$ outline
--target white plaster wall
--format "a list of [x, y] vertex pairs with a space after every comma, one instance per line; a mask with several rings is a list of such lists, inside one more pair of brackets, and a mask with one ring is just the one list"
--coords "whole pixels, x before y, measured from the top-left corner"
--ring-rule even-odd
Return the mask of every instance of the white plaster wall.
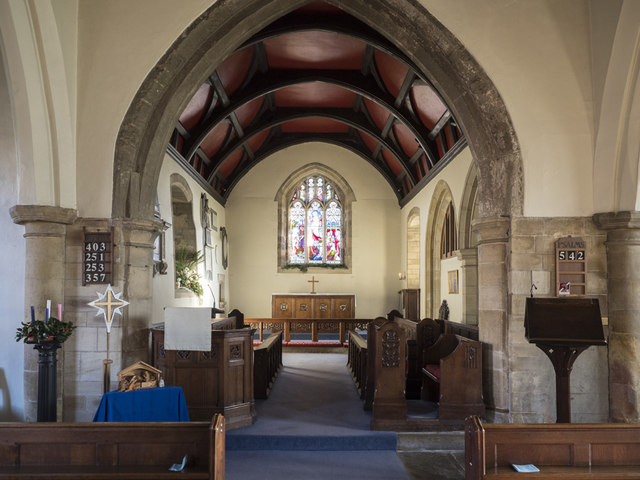
[[24, 344], [14, 342], [16, 329], [25, 318], [24, 300], [25, 276], [25, 256], [24, 227], [14, 224], [9, 214], [9, 209], [18, 203], [18, 162], [16, 154], [13, 122], [3, 55], [0, 47], [0, 169], [2, 173], [0, 180], [0, 273], [0, 310], [0, 384], [0, 421], [23, 421], [24, 409], [23, 369]]
[[[356, 293], [356, 317], [367, 318], [381, 316], [398, 306], [398, 275], [401, 244], [399, 207], [392, 189], [373, 167], [360, 157], [340, 147], [321, 143], [308, 143], [285, 149], [262, 161], [236, 185], [227, 203], [227, 221], [229, 238], [230, 308], [238, 308], [249, 317], [271, 317], [271, 293], [309, 292], [312, 274], [319, 282], [314, 289], [319, 293]], [[357, 199], [352, 205], [352, 269], [350, 274], [337, 270], [327, 273], [288, 271], [284, 273], [277, 273], [277, 204], [275, 197], [277, 190], [292, 172], [305, 165], [314, 162], [322, 163], [338, 172], [351, 186]]]
[[[169, 227], [165, 234], [166, 242], [165, 254], [168, 265], [167, 274], [163, 275], [156, 274], [153, 279], [153, 323], [164, 321], [164, 308], [168, 306], [183, 307], [212, 306], [212, 298], [211, 289], [216, 294], [216, 306], [219, 306], [218, 289], [219, 285], [218, 275], [228, 276], [221, 263], [221, 256], [220, 227], [225, 226], [225, 209], [209, 195], [207, 195], [209, 207], [217, 212], [218, 232], [213, 232], [212, 238], [217, 255], [214, 261], [213, 282], [206, 281], [204, 264], [199, 264], [199, 271], [204, 292], [201, 300], [194, 294], [183, 289], [175, 290], [175, 279], [173, 233], [173, 227]], [[196, 228], [196, 235], [197, 249], [203, 252], [203, 231], [200, 219], [200, 206], [202, 189], [172, 158], [166, 155], [161, 170], [157, 189], [161, 218], [171, 224], [172, 218], [170, 180], [171, 175], [175, 173], [180, 175], [187, 181], [193, 196], [192, 206], [194, 223]], [[226, 288], [225, 297], [228, 298], [228, 281], [225, 281]]]
[[582, 216], [594, 213], [592, 183], [594, 128], [592, 101], [590, 22], [588, 2], [581, 0], [543, 0], [529, 1], [495, 0], [487, 1], [453, 0], [445, 2], [438, 0], [420, 0], [464, 45], [485, 70], [496, 86], [506, 105], [516, 131], [524, 162], [524, 216]]
[[111, 204], [114, 154], [117, 135], [126, 112], [143, 80], [156, 63], [189, 24], [214, 2], [207, 0], [190, 0], [177, 3], [173, 0], [117, 0], [101, 1], [81, 0], [79, 6], [78, 55], [78, 107], [77, 154], [79, 159], [92, 159], [88, 161], [79, 160], [77, 166], [79, 215], [85, 217], [107, 217], [111, 215]]

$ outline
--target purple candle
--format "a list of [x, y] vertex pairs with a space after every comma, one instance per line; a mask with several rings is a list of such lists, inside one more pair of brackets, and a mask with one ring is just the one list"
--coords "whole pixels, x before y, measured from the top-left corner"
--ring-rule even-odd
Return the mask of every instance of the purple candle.
[[35, 321], [35, 313], [34, 306], [32, 306], [30, 307], [31, 313], [31, 324], [33, 325]]
[[59, 302], [58, 307], [58, 320], [61, 321], [62, 321], [62, 306]]

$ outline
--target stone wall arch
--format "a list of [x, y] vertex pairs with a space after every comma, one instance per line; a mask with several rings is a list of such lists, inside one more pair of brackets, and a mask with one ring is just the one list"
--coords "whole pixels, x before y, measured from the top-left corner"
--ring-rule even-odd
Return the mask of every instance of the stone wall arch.
[[[166, 146], [178, 115], [209, 73], [250, 36], [279, 17], [309, 2], [302, 0], [237, 0], [216, 3], [194, 21], [174, 43], [143, 82], [125, 116], [118, 135], [115, 152], [112, 215], [117, 218], [152, 218], [155, 190]], [[522, 160], [514, 128], [506, 108], [496, 88], [482, 68], [458, 40], [423, 7], [415, 1], [381, 0], [353, 0], [347, 3], [336, 0], [328, 0], [371, 26], [389, 38], [431, 79], [455, 114], [478, 163], [479, 212], [484, 217], [521, 214], [523, 202]]]
[[427, 217], [427, 223], [425, 245], [426, 272], [425, 279], [425, 316], [432, 318], [438, 318], [438, 312], [441, 300], [441, 270], [440, 266], [441, 260], [441, 236], [446, 214], [449, 204], [453, 202], [453, 197], [450, 189], [446, 181], [440, 180], [436, 186], [434, 193], [431, 200], [429, 211]]

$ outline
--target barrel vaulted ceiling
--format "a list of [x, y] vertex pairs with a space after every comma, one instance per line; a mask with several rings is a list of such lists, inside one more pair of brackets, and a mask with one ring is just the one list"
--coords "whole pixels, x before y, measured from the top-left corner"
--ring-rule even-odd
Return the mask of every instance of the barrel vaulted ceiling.
[[400, 205], [404, 204], [466, 145], [462, 132], [451, 112], [429, 80], [391, 43], [361, 22], [338, 8], [319, 2], [314, 2], [281, 18], [251, 38], [211, 72], [180, 115], [168, 146], [168, 152], [210, 193], [224, 205], [234, 186], [257, 163], [280, 149], [305, 142], [320, 141], [342, 146], [361, 156], [377, 169], [395, 191]]

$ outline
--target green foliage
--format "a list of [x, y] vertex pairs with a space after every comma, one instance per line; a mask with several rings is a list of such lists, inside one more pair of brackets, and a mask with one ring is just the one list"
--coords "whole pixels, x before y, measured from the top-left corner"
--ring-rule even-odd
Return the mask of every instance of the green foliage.
[[67, 340], [71, 335], [76, 327], [72, 322], [68, 322], [62, 321], [52, 316], [47, 323], [38, 319], [32, 323], [26, 322], [22, 322], [21, 326], [17, 329], [16, 336], [16, 342], [22, 340], [26, 343], [39, 343], [45, 341], [51, 337], [61, 343]]
[[186, 247], [177, 247], [175, 254], [175, 261], [176, 281], [179, 287], [183, 287], [190, 290], [200, 297], [204, 294], [199, 275], [197, 271], [197, 266], [204, 261], [204, 255], [202, 252], [190, 249]]

